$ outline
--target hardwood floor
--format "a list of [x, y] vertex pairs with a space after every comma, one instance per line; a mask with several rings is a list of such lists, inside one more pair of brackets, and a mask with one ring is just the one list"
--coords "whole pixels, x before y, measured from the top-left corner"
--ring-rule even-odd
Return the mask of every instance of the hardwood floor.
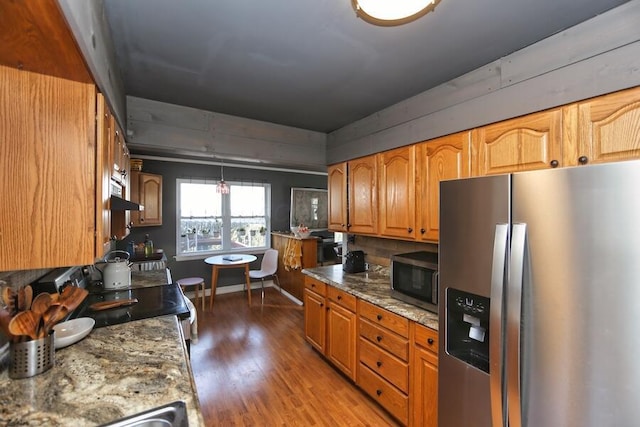
[[399, 425], [372, 400], [333, 368], [305, 342], [303, 331], [303, 307], [296, 305], [272, 288], [267, 288], [264, 307], [260, 305], [260, 292], [254, 289], [252, 308], [248, 307], [245, 293], [224, 294], [217, 296], [213, 312], [208, 309], [203, 313], [198, 310], [198, 343], [191, 346], [191, 362], [206, 426], [395, 426]]

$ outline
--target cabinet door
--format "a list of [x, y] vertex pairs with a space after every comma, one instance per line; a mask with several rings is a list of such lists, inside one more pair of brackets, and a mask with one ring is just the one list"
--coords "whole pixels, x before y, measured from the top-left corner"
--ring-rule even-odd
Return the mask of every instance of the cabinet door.
[[368, 156], [348, 162], [348, 231], [353, 233], [374, 234], [377, 232], [377, 199], [376, 182], [377, 178], [376, 171], [376, 156]]
[[326, 332], [326, 315], [325, 298], [305, 288], [304, 293], [304, 313], [305, 337], [308, 342], [321, 353], [325, 354]]
[[632, 89], [598, 97], [587, 101], [578, 103], [578, 142], [579, 152], [565, 160], [570, 165], [601, 163], [640, 158], [640, 86]]
[[415, 238], [415, 146], [413, 145], [384, 152], [379, 155], [379, 177], [378, 181], [380, 188], [379, 192], [380, 196], [379, 211], [380, 234], [384, 236], [404, 238]]
[[160, 175], [138, 172], [131, 173], [131, 200], [144, 206], [144, 211], [132, 212], [131, 217], [134, 226], [151, 226], [162, 225], [162, 178]]
[[328, 167], [328, 205], [329, 212], [328, 229], [337, 232], [343, 232], [347, 231], [347, 165], [345, 162]]
[[426, 241], [438, 241], [439, 235], [439, 211], [440, 181], [468, 177], [470, 173], [470, 132], [463, 132], [422, 143], [417, 148], [417, 167], [419, 180], [416, 191], [418, 198], [416, 216], [419, 227], [417, 238]]
[[111, 113], [104, 97], [102, 94], [98, 94], [97, 110], [96, 145], [96, 253], [96, 257], [100, 257], [107, 253], [111, 247], [111, 227], [112, 213], [110, 209], [110, 192], [111, 170], [113, 162], [112, 158], [113, 154], [111, 124]]
[[548, 168], [562, 166], [562, 109], [558, 108], [486, 126], [475, 130], [472, 135], [474, 155], [476, 158], [473, 176], [480, 176]]
[[328, 337], [327, 342], [327, 357], [346, 375], [351, 379], [355, 381], [356, 375], [356, 314], [329, 300], [329, 308], [327, 322]]
[[437, 356], [431, 352], [416, 346], [412, 368], [412, 374], [413, 382], [411, 391], [412, 395], [411, 399], [413, 408], [413, 425], [427, 427], [438, 427], [437, 413], [438, 405], [438, 367]]

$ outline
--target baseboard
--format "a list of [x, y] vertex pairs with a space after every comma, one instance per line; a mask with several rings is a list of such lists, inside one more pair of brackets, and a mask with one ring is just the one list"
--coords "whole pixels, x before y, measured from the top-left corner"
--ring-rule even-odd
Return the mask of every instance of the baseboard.
[[[236, 285], [231, 285], [219, 287], [216, 290], [216, 295], [226, 294], [230, 293], [241, 292], [246, 292], [245, 284], [234, 284]], [[281, 291], [281, 293], [293, 302], [298, 305], [303, 305], [303, 302], [299, 300], [284, 289], [280, 289], [276, 286], [272, 280], [264, 281], [264, 288], [272, 287], [277, 289]], [[260, 289], [261, 287], [260, 282], [251, 282], [251, 289]], [[184, 293], [188, 298], [195, 298], [195, 290], [192, 290]], [[205, 296], [210, 296], [211, 292], [210, 287], [205, 290]]]

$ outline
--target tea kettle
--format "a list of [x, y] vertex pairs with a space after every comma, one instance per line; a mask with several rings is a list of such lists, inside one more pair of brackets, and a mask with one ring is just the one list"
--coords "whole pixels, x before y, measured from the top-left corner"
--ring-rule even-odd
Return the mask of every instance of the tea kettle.
[[130, 266], [132, 265], [129, 261], [129, 253], [121, 250], [115, 250], [106, 254], [102, 262], [106, 263], [106, 265], [102, 271], [104, 289], [108, 290], [128, 288], [131, 286], [131, 270]]

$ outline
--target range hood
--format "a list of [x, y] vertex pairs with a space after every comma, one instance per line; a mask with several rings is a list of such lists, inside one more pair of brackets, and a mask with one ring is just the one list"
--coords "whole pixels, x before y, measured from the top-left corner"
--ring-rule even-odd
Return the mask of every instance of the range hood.
[[120, 197], [115, 195], [111, 195], [111, 210], [121, 211], [123, 210], [140, 211], [144, 211], [144, 206], [124, 199]]

